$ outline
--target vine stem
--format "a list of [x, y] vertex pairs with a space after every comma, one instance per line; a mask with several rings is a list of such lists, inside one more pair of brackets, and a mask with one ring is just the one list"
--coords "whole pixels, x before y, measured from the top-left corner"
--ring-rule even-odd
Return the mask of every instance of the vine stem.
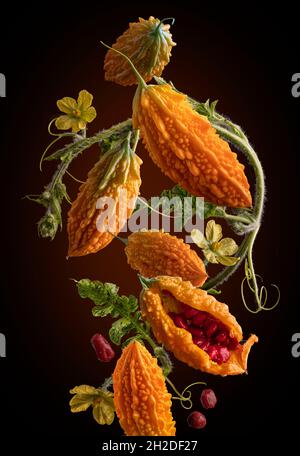
[[51, 192], [62, 178], [67, 171], [72, 161], [85, 149], [96, 143], [100, 140], [103, 133], [99, 133], [99, 134], [92, 137], [82, 139], [80, 142], [80, 147], [76, 147], [78, 143], [72, 143], [73, 148], [72, 153], [67, 153], [63, 158], [62, 156], [61, 161], [57, 167], [56, 171], [54, 173], [50, 182], [47, 186], [47, 190]]
[[240, 222], [243, 223], [247, 225], [249, 224], [249, 219], [246, 218], [238, 215], [230, 214], [224, 211], [224, 216], [221, 218], [225, 218], [223, 219], [236, 222]]
[[[261, 221], [263, 213], [265, 194], [265, 190], [264, 175], [261, 163], [256, 153], [250, 144], [247, 138], [239, 128], [225, 119], [221, 121], [210, 121], [215, 128], [220, 136], [238, 148], [246, 157], [253, 168], [255, 173], [256, 183], [255, 203], [253, 213], [255, 217], [256, 223], [254, 230], [247, 234], [238, 251], [236, 256], [240, 257], [240, 261], [236, 265], [226, 268], [205, 284], [205, 289], [215, 287], [221, 284], [229, 278], [238, 268], [246, 256], [247, 256], [248, 263], [252, 278], [255, 298], [258, 303], [260, 302], [258, 287], [255, 274], [252, 254], [253, 252], [253, 246], [261, 225]], [[231, 126], [235, 131], [238, 128], [239, 136], [226, 128], [221, 124]]]
[[[166, 381], [171, 387], [177, 395], [178, 396], [172, 396], [173, 401], [174, 400], [179, 400], [181, 404], [182, 407], [186, 409], [191, 409], [193, 405], [193, 403], [191, 399], [192, 394], [189, 388], [196, 385], [206, 385], [206, 383], [204, 382], [195, 382], [189, 385], [180, 393], [175, 386], [167, 376], [164, 377]], [[187, 401], [189, 405], [184, 405], [183, 403]], [[187, 392], [187, 396], [183, 395]]]

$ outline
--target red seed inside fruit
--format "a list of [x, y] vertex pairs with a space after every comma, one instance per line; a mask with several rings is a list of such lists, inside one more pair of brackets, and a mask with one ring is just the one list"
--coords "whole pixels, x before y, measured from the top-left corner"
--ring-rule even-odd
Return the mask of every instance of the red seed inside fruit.
[[229, 330], [224, 323], [210, 314], [204, 311], [198, 311], [185, 304], [182, 304], [182, 312], [178, 314], [170, 311], [169, 315], [177, 327], [182, 328], [192, 333], [193, 343], [206, 352], [207, 352], [211, 360], [219, 364], [227, 362], [230, 356], [230, 351], [235, 350], [239, 344], [237, 339], [229, 336]]
[[226, 363], [230, 357], [230, 353], [228, 349], [229, 348], [224, 347], [220, 346], [222, 347], [219, 347], [219, 357], [218, 364]]
[[193, 325], [201, 327], [207, 318], [207, 313], [205, 312], [199, 311], [199, 313], [192, 318], [192, 321]]
[[204, 343], [208, 343], [207, 342], [205, 337], [201, 337], [193, 336], [193, 343], [197, 345], [201, 348]]
[[219, 347], [216, 345], [211, 345], [208, 350], [208, 354], [213, 362], [218, 362], [219, 358]]
[[215, 341], [218, 343], [226, 345], [228, 342], [229, 341], [227, 333], [224, 331], [222, 331], [218, 333], [215, 337]]
[[201, 429], [205, 427], [206, 425], [206, 419], [204, 415], [201, 412], [195, 411], [188, 416], [187, 421], [189, 426], [195, 429]]
[[227, 362], [230, 356], [230, 354], [229, 350], [225, 347], [220, 346], [216, 345], [211, 345], [208, 349], [208, 351], [207, 351], [211, 359], [218, 364], [221, 364]]
[[194, 336], [202, 338], [205, 337], [205, 334], [203, 330], [199, 328], [193, 326], [189, 326], [188, 329], [190, 333]]
[[188, 330], [188, 325], [186, 320], [183, 314], [178, 314], [170, 313], [169, 315], [172, 319], [177, 327], [182, 328]]
[[211, 337], [218, 329], [218, 326], [217, 322], [212, 320], [213, 319], [207, 319], [205, 323], [207, 337]]
[[185, 304], [182, 304], [182, 310], [184, 314], [187, 319], [190, 319], [199, 313], [199, 311], [198, 310], [191, 307]]
[[230, 338], [228, 345], [227, 343], [227, 348], [230, 350], [235, 350], [239, 344], [238, 340], [235, 338]]
[[202, 405], [205, 409], [209, 409], [214, 408], [217, 402], [217, 399], [215, 394], [213, 390], [211, 389], [204, 389], [201, 394], [200, 399]]
[[203, 342], [199, 345], [202, 350], [207, 351], [208, 351], [208, 350], [210, 346], [210, 342], [207, 340]]

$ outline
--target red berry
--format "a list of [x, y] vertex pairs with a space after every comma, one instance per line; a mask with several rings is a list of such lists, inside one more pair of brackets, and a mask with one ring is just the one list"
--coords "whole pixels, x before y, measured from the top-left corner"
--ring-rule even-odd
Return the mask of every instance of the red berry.
[[194, 336], [202, 338], [205, 337], [205, 334], [203, 330], [197, 327], [189, 326], [189, 328], [188, 329], [190, 333]]
[[174, 319], [177, 314], [173, 312], [169, 312], [168, 316], [174, 321]]
[[193, 336], [193, 343], [199, 346], [200, 348], [201, 346], [205, 341], [206, 343], [206, 338], [204, 336], [202, 337]]
[[219, 347], [219, 357], [218, 364], [221, 364], [227, 362], [230, 357], [230, 353], [227, 347], [221, 347], [223, 346]]
[[205, 312], [199, 311], [199, 313], [192, 318], [192, 323], [196, 326], [202, 326], [204, 322], [207, 318], [207, 313]]
[[182, 309], [184, 314], [187, 319], [190, 319], [199, 313], [199, 311], [198, 310], [191, 307], [185, 304], [182, 304]]
[[212, 345], [207, 349], [208, 354], [212, 361], [217, 362], [218, 362], [219, 358], [219, 347], [216, 345]]
[[174, 322], [177, 327], [182, 328], [188, 330], [188, 325], [186, 320], [184, 316], [185, 315], [179, 314], [175, 314], [174, 318], [173, 319]]
[[187, 421], [189, 426], [195, 429], [201, 429], [205, 427], [206, 425], [206, 419], [204, 415], [201, 412], [195, 411], [188, 416]]
[[228, 343], [228, 336], [226, 332], [224, 331], [222, 331], [218, 333], [215, 337], [215, 341], [218, 343], [225, 345]]
[[210, 342], [207, 340], [205, 340], [205, 341], [199, 344], [199, 346], [202, 350], [207, 351], [208, 351], [208, 350], [210, 346]]
[[216, 332], [218, 328], [218, 323], [217, 325], [216, 321], [208, 319], [205, 324], [206, 329], [206, 333], [208, 337], [210, 337]]
[[239, 344], [238, 340], [235, 338], [230, 338], [229, 341], [228, 345], [227, 343], [227, 348], [230, 350], [235, 350]]
[[230, 356], [230, 353], [227, 347], [224, 347], [216, 345], [211, 345], [208, 350], [208, 353], [210, 357], [212, 360], [213, 361], [219, 364], [221, 364], [227, 362]]
[[108, 341], [100, 334], [95, 334], [91, 339], [91, 343], [95, 351], [96, 355], [98, 359], [99, 360], [103, 362], [107, 362], [111, 361], [114, 357], [115, 353]]
[[213, 390], [211, 389], [204, 389], [201, 394], [200, 399], [202, 406], [206, 409], [210, 409], [215, 407], [217, 402], [217, 399], [215, 394]]

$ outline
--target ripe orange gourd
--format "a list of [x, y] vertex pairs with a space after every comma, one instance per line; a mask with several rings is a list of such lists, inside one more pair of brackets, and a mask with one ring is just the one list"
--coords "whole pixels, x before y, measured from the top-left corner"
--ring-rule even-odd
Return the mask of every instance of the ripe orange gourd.
[[[107, 246], [119, 232], [130, 216], [134, 208], [134, 201], [138, 195], [141, 182], [140, 175], [140, 166], [142, 161], [135, 153], [129, 152], [125, 144], [125, 146], [116, 151], [108, 151], [103, 154], [100, 159], [89, 172], [86, 182], [81, 185], [76, 199], [73, 203], [68, 215], [68, 227], [69, 245], [68, 256], [81, 256], [97, 252]], [[98, 218], [104, 210], [103, 208], [97, 208], [97, 202], [101, 198], [111, 198], [111, 202], [114, 204], [115, 222], [113, 225], [113, 230], [98, 229]], [[125, 220], [124, 217], [124, 211], [120, 209], [120, 204], [125, 205]]]
[[176, 431], [171, 412], [171, 396], [168, 392], [165, 384], [165, 380], [161, 369], [157, 363], [157, 359], [151, 356], [147, 349], [137, 341], [133, 341], [123, 351], [117, 363], [113, 374], [114, 396], [115, 409], [121, 426], [127, 436], [174, 436]]
[[228, 143], [219, 137], [215, 130], [206, 117], [196, 112], [189, 103], [187, 96], [174, 90], [169, 84], [157, 85], [145, 85], [140, 84], [135, 95], [133, 106], [133, 124], [135, 128], [139, 128], [144, 144], [152, 159], [168, 177], [194, 195], [202, 196], [209, 201], [218, 205], [233, 207], [249, 207], [253, 204], [248, 182], [244, 172], [244, 166], [238, 161], [236, 153], [232, 152]]
[[195, 251], [191, 249], [189, 245], [184, 243], [183, 240], [162, 231], [139, 231], [131, 234], [128, 238], [128, 243], [125, 249], [128, 262], [133, 269], [137, 270], [145, 277], [155, 277], [159, 275], [179, 276], [185, 280], [189, 280], [196, 286], [202, 286], [207, 278], [204, 262], [199, 258]]
[[[122, 52], [129, 57], [145, 81], [151, 80], [153, 76], [160, 76], [165, 66], [169, 63], [172, 47], [176, 45], [172, 40], [172, 36], [169, 30], [170, 26], [151, 16], [146, 20], [140, 17], [138, 22], [130, 23], [128, 28], [117, 40], [115, 44], [113, 44], [112, 48]], [[105, 59], [104, 67], [105, 73], [105, 79], [113, 81], [123, 86], [137, 84], [138, 80], [129, 63], [121, 56], [112, 50], [108, 50]]]
[[[228, 306], [219, 302], [205, 291], [194, 287], [190, 282], [184, 281], [178, 277], [161, 276], [141, 293], [140, 302], [143, 317], [150, 323], [153, 332], [157, 341], [161, 343], [179, 359], [194, 368], [209, 373], [222, 376], [246, 373], [248, 356], [252, 345], [259, 340], [256, 335], [251, 335], [247, 341], [242, 344], [243, 335], [242, 330], [235, 318], [229, 311]], [[171, 316], [181, 314], [187, 305], [189, 310], [195, 310], [207, 314], [207, 319], [212, 318], [219, 323], [220, 327], [225, 328], [229, 335], [236, 343], [235, 347], [226, 350], [230, 356], [226, 361], [219, 364], [213, 361], [207, 351], [196, 344], [188, 327], [186, 328], [176, 326]]]

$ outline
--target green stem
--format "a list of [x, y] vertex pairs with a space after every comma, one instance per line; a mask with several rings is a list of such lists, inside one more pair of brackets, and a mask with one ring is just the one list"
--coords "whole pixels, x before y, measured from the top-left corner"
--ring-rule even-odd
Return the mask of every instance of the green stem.
[[[221, 137], [236, 146], [247, 158], [254, 170], [256, 179], [256, 186], [255, 203], [253, 211], [256, 226], [254, 230], [247, 234], [238, 251], [236, 256], [240, 257], [240, 261], [235, 265], [231, 267], [227, 267], [216, 276], [210, 280], [205, 285], [205, 289], [213, 288], [221, 284], [225, 281], [238, 269], [246, 255], [253, 277], [253, 283], [256, 301], [259, 302], [258, 289], [254, 270], [252, 254], [254, 242], [259, 231], [260, 226], [263, 213], [265, 193], [264, 176], [262, 167], [257, 155], [244, 134], [237, 126], [222, 118], [222, 123], [229, 124], [230, 127], [238, 131], [239, 135], [236, 134], [221, 126], [219, 121], [212, 121], [212, 123]], [[228, 219], [233, 218], [229, 216]]]
[[[192, 393], [188, 390], [193, 386], [198, 385], [206, 385], [206, 383], [204, 382], [195, 382], [189, 385], [180, 393], [175, 386], [170, 380], [169, 378], [165, 377], [166, 382], [168, 383], [177, 395], [176, 397], [172, 396], [173, 401], [174, 400], [179, 400], [181, 404], [182, 407], [186, 409], [191, 409], [193, 405], [191, 398]], [[184, 402], [188, 402], [189, 405], [185, 405]], [[183, 396], [187, 392], [188, 396]]]
[[141, 324], [136, 321], [133, 317], [126, 312], [122, 311], [121, 306], [118, 309], [119, 314], [123, 317], [129, 319], [132, 323], [137, 333], [141, 335], [144, 340], [149, 344], [152, 349], [155, 356], [160, 361], [162, 369], [166, 377], [172, 370], [172, 364], [169, 359], [168, 356], [163, 347], [157, 345], [153, 340], [149, 334], [144, 329]]
[[[183, 397], [181, 393], [179, 392], [171, 380], [167, 377], [165, 379], [167, 383], [171, 386], [174, 391], [180, 398]], [[187, 398], [183, 398], [183, 400], [187, 400]]]
[[159, 23], [155, 29], [153, 33], [154, 34], [158, 33], [158, 31], [161, 25], [166, 21], [171, 20], [171, 25], [174, 25], [175, 21], [175, 18], [171, 17], [166, 17], [168, 18], [161, 19]]
[[[258, 224], [260, 224], [263, 213], [263, 208], [264, 204], [265, 194], [264, 175], [261, 163], [256, 153], [250, 144], [243, 132], [239, 130], [240, 135], [235, 134], [225, 128], [221, 126], [219, 122], [211, 121], [212, 124], [216, 129], [219, 135], [224, 139], [228, 141], [238, 148], [246, 157], [253, 168], [255, 173], [256, 181], [256, 186], [255, 203], [253, 213]], [[240, 127], [234, 126], [235, 130]], [[234, 124], [227, 122], [230, 126]], [[222, 122], [226, 124], [226, 121]]]
[[260, 305], [261, 300], [259, 296], [259, 291], [257, 283], [256, 276], [254, 268], [252, 252], [253, 252], [253, 246], [260, 226], [258, 226], [254, 231], [250, 233], [249, 238], [248, 246], [247, 259], [249, 268], [251, 272], [253, 289], [254, 294], [256, 302]]
[[248, 225], [250, 224], [250, 220], [247, 218], [242, 216], [230, 214], [224, 211], [224, 216], [219, 215], [221, 216], [218, 217], [225, 218], [223, 219], [236, 222], [240, 222], [246, 225]]
[[61, 159], [70, 154], [72, 156], [72, 160], [78, 157], [78, 155], [91, 146], [116, 134], [121, 137], [127, 133], [132, 127], [132, 123], [131, 119], [129, 119], [116, 125], [109, 129], [104, 130], [99, 132], [93, 136], [81, 139], [78, 140], [67, 145], [63, 148], [55, 152], [51, 155], [46, 158], [47, 161]]

